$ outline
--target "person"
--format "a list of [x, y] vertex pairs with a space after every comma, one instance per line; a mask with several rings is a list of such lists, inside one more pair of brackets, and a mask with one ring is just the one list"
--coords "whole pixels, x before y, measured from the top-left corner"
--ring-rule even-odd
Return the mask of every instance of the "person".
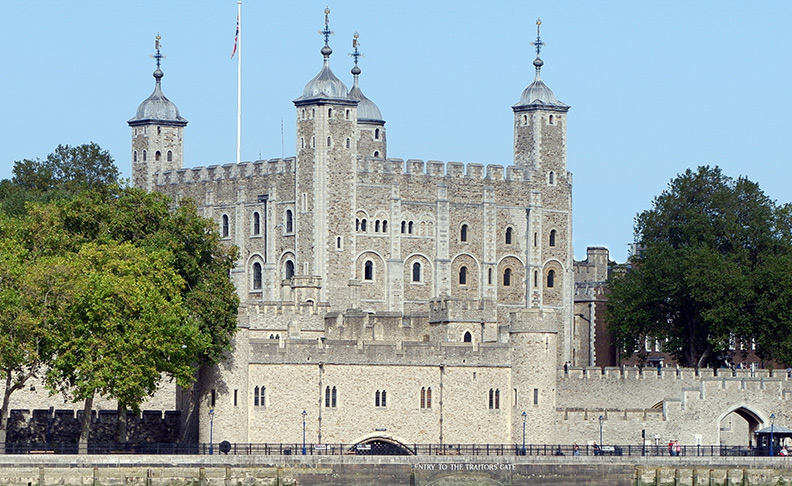
[[783, 446], [779, 452], [779, 456], [788, 456], [789, 454], [788, 450], [787, 450], [786, 446]]
[[560, 444], [559, 446], [558, 444], [557, 449], [554, 454], [556, 456], [563, 456], [566, 455], [562, 452]]
[[573, 450], [573, 455], [575, 456], [579, 456], [580, 454], [580, 449], [577, 443], [575, 442], [574, 441]]
[[594, 453], [595, 456], [601, 455], [601, 451], [600, 446], [596, 443], [598, 442], [594, 441], [592, 446]]
[[569, 362], [567, 360], [564, 364], [564, 374], [567, 375], [568, 373]]
[[670, 439], [668, 445], [668, 451], [670, 456], [674, 456], [675, 454], [674, 442], [673, 439]]
[[678, 440], [675, 440], [674, 442], [674, 446], [675, 456], [679, 456], [681, 451], [681, 448]]

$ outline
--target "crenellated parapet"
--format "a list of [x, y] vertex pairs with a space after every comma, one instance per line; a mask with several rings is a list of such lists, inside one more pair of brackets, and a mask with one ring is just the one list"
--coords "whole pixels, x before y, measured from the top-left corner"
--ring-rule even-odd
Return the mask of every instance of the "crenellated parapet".
[[251, 339], [251, 362], [256, 363], [289, 364], [320, 364], [381, 365], [419, 366], [506, 367], [510, 366], [510, 349], [508, 344], [494, 343], [464, 343], [401, 341], [396, 342], [357, 340], [334, 340], [318, 338], [319, 339], [291, 339], [285, 340], [263, 339]]
[[521, 167], [492, 164], [486, 166], [479, 163], [445, 162], [433, 160], [425, 161], [417, 159], [409, 159], [405, 162], [403, 159], [393, 158], [384, 159], [371, 157], [358, 158], [358, 172], [364, 174], [368, 173], [375, 174], [390, 174], [429, 177], [447, 179], [465, 179], [498, 182], [498, 181], [521, 182], [529, 179], [525, 173], [525, 169]]
[[236, 164], [212, 165], [204, 167], [185, 168], [181, 169], [161, 172], [157, 174], [157, 186], [204, 183], [211, 182], [236, 181], [285, 174], [294, 174], [296, 169], [296, 160], [293, 156], [288, 158], [272, 159], [267, 161], [261, 160]]

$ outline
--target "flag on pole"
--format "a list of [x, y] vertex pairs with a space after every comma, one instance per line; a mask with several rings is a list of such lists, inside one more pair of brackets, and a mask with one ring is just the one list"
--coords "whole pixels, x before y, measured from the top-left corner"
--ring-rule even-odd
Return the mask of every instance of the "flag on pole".
[[231, 57], [233, 60], [233, 58], [236, 53], [238, 44], [239, 34], [239, 16], [238, 14], [237, 20], [235, 37], [233, 49]]

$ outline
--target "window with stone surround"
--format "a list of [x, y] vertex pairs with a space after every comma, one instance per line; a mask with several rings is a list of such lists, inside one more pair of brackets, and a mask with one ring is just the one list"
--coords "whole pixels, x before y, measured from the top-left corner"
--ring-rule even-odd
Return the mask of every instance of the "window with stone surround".
[[167, 161], [171, 162], [173, 159], [173, 155], [172, 151], [169, 150], [167, 153]]
[[262, 290], [262, 265], [258, 262], [254, 262], [252, 266], [252, 286], [253, 290]]
[[506, 245], [510, 245], [512, 244], [513, 232], [513, 228], [509, 227], [507, 227], [505, 233], [505, 243]]
[[229, 224], [229, 219], [228, 215], [224, 214], [223, 214], [221, 218], [221, 234], [223, 238], [225, 238], [229, 237], [229, 231], [230, 233]]
[[288, 260], [285, 262], [284, 269], [284, 278], [287, 279], [293, 278], [295, 271], [294, 261]]
[[284, 223], [285, 233], [289, 234], [293, 233], [293, 214], [291, 210], [287, 209], [285, 213], [285, 221]]
[[547, 287], [549, 288], [553, 288], [554, 286], [555, 274], [555, 270], [550, 270], [548, 271], [547, 276]]
[[377, 390], [375, 394], [375, 407], [386, 407], [387, 405], [387, 400], [386, 391], [384, 390]]
[[335, 386], [331, 387], [327, 385], [325, 392], [325, 408], [337, 408], [337, 390]]
[[252, 219], [252, 234], [255, 235], [260, 235], [260, 214], [257, 212], [253, 212]]
[[507, 287], [511, 285], [511, 274], [512, 272], [510, 268], [506, 268], [504, 271], [503, 278], [503, 286]]
[[253, 402], [255, 407], [266, 407], [266, 389], [263, 385], [262, 387], [256, 386], [254, 389], [254, 398]]
[[364, 280], [368, 281], [372, 281], [374, 276], [374, 265], [372, 261], [371, 260], [367, 260], [364, 265]]
[[412, 282], [420, 282], [421, 280], [421, 264], [418, 262], [414, 262], [412, 266]]
[[472, 334], [469, 332], [471, 331], [466, 331], [463, 336], [463, 342], [467, 343], [471, 343], [472, 341]]
[[431, 400], [432, 402], [432, 394], [431, 387], [422, 387], [420, 394], [420, 409], [428, 409], [432, 407]]
[[466, 224], [462, 224], [460, 230], [460, 241], [463, 242], [467, 242], [468, 238], [468, 225]]
[[555, 231], [554, 229], [550, 231], [549, 236], [549, 246], [551, 247], [555, 247], [556, 245], [556, 229]]
[[458, 283], [461, 285], [466, 285], [467, 283], [467, 267], [463, 266], [459, 269]]
[[499, 389], [490, 389], [489, 392], [489, 409], [499, 409]]

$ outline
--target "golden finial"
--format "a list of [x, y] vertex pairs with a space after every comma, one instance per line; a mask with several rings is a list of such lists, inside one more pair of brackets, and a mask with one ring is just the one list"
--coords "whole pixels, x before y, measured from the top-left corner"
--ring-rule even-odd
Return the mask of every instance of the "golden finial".
[[159, 33], [158, 33], [155, 38], [155, 49], [159, 50], [160, 48], [160, 43], [161, 37]]

